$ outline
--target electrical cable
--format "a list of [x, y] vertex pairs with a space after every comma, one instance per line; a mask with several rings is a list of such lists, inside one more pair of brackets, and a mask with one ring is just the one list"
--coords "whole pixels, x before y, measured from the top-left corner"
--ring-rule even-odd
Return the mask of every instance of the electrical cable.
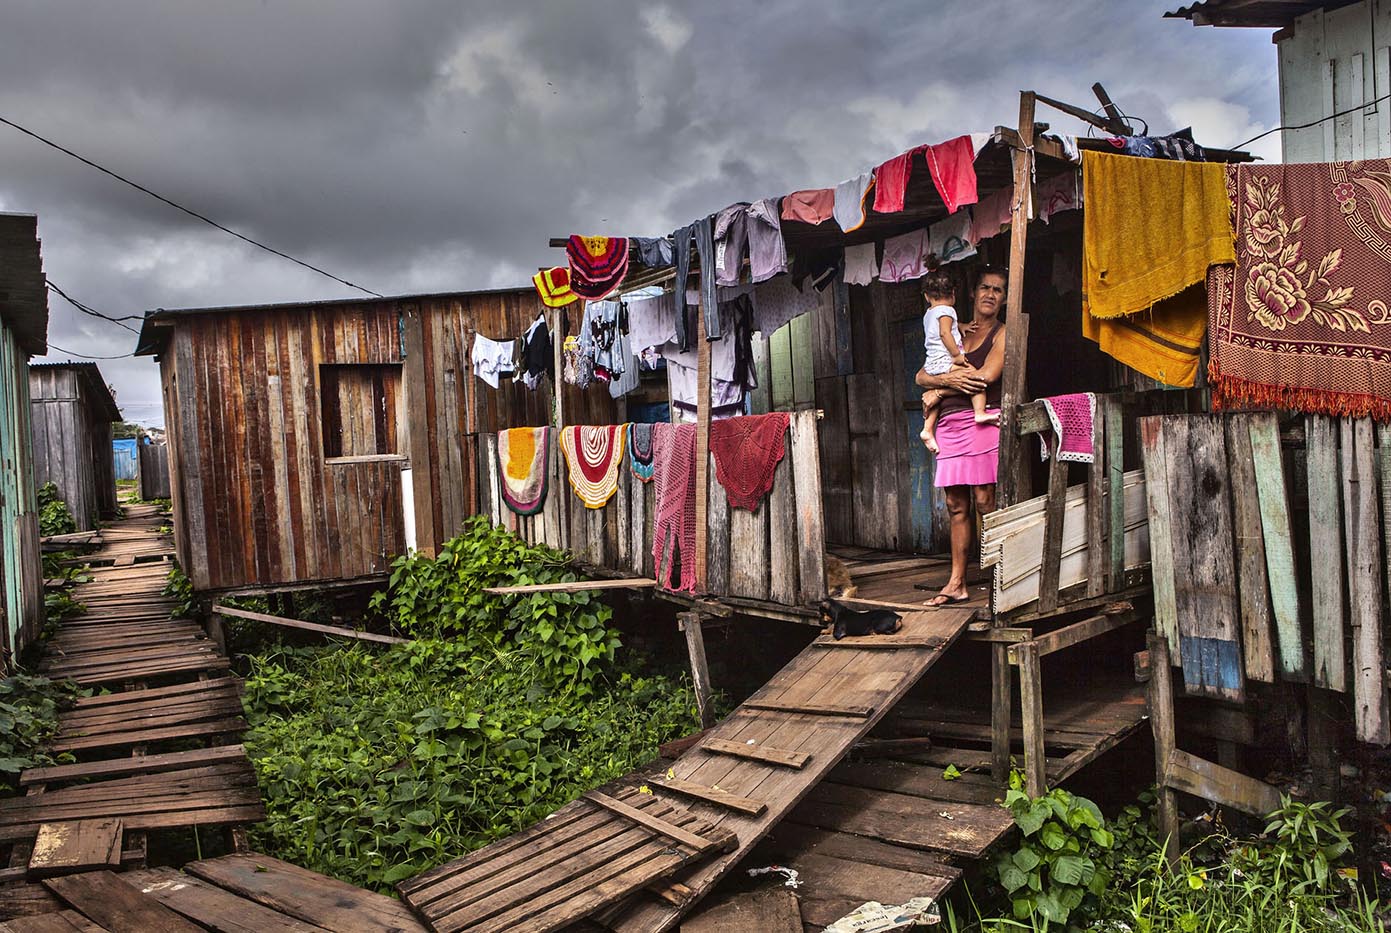
[[42, 143], [67, 155], [157, 200], [251, 245], [285, 259], [349, 287], [374, 297], [381, 298], [385, 296], [335, 275], [325, 270], [227, 227], [196, 211], [175, 202], [37, 133], [0, 115], [0, 124], [7, 125]]
[[51, 351], [57, 351], [67, 355], [84, 359], [95, 360], [112, 360], [132, 358], [136, 355], [133, 352], [114, 356], [99, 356], [77, 353], [63, 348], [49, 342], [47, 347]]
[[1391, 92], [1369, 102], [1365, 102], [1313, 121], [1298, 125], [1283, 125], [1275, 127], [1230, 148], [1236, 151], [1273, 133], [1285, 130], [1297, 130], [1309, 128], [1339, 117], [1347, 115], [1391, 99]]
[[138, 335], [140, 331], [124, 323], [125, 320], [141, 320], [140, 316], [129, 316], [122, 318], [111, 317], [95, 310], [68, 295], [60, 288], [49, 280], [45, 278], [46, 286], [81, 312], [117, 325], [129, 331]]

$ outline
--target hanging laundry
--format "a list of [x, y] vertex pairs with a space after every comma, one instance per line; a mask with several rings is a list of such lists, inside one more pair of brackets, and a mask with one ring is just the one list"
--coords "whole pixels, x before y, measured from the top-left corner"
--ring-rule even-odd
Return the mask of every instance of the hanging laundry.
[[544, 426], [515, 428], [499, 431], [497, 437], [497, 458], [502, 499], [510, 510], [519, 515], [534, 515], [542, 510], [547, 494], [550, 456], [549, 451], [550, 428]]
[[632, 247], [636, 253], [639, 263], [649, 268], [662, 268], [671, 267], [674, 262], [674, 250], [672, 240], [668, 237], [634, 237], [630, 239]]
[[756, 283], [763, 282], [788, 270], [788, 258], [782, 233], [776, 199], [763, 199], [754, 202], [747, 208], [747, 233], [749, 244], [751, 282]]
[[626, 302], [631, 347], [639, 353], [647, 348], [660, 346], [676, 340], [676, 293], [670, 292], [653, 297], [632, 299]]
[[536, 318], [521, 338], [520, 361], [519, 369], [523, 383], [531, 390], [535, 390], [539, 385], [544, 375], [549, 374], [554, 378], [554, 349], [549, 328], [543, 315]]
[[851, 232], [863, 225], [866, 219], [865, 200], [869, 189], [873, 182], [873, 174], [869, 171], [841, 182], [835, 189], [835, 199], [834, 216], [843, 232]]
[[[721, 303], [720, 310], [722, 327], [724, 335], [720, 340], [708, 341], [712, 376], [720, 381], [745, 383], [740, 375], [742, 362], [747, 366], [747, 361], [751, 359], [752, 302], [748, 296], [739, 296], [733, 300]], [[696, 347], [682, 352], [671, 343], [660, 347], [660, 351], [667, 360], [690, 369], [697, 368], [698, 351]]]
[[627, 272], [629, 261], [628, 238], [620, 237], [588, 236], [571, 235], [567, 243], [567, 254], [569, 262], [571, 288], [578, 295], [591, 301], [603, 299], [613, 292], [621, 283]]
[[565, 382], [582, 390], [587, 389], [594, 379], [594, 369], [593, 358], [582, 351], [579, 338], [573, 335], [565, 338], [562, 345], [563, 375]]
[[962, 260], [975, 256], [977, 252], [971, 238], [972, 218], [970, 209], [962, 209], [929, 227], [929, 250], [941, 264]]
[[[715, 340], [721, 336], [718, 308], [717, 288], [716, 261], [713, 233], [714, 219], [713, 215], [696, 222], [694, 234], [701, 271], [701, 305], [704, 316], [706, 339]], [[678, 281], [678, 290], [684, 290], [684, 284]]]
[[[658, 584], [669, 590], [680, 592], [694, 592], [696, 584], [696, 517], [695, 472], [696, 430], [694, 425], [652, 424], [654, 463], [658, 465], [655, 488], [655, 512], [653, 542], [653, 556]], [[679, 577], [673, 572], [679, 563]]]
[[672, 235], [675, 259], [675, 289], [676, 303], [674, 309], [674, 320], [677, 345], [684, 350], [690, 346], [689, 335], [689, 320], [685, 295], [689, 276], [691, 249], [694, 237], [695, 225], [691, 224], [677, 229]]
[[472, 370], [475, 376], [481, 379], [492, 388], [498, 389], [501, 377], [512, 377], [515, 371], [514, 366], [515, 340], [497, 341], [475, 333], [471, 353]]
[[1224, 171], [1221, 165], [1131, 158], [1089, 151], [1084, 153], [1084, 215], [1083, 238], [1084, 311], [1097, 318], [1112, 318], [1143, 311], [1205, 278], [1210, 265], [1236, 261]]
[[1195, 385], [1207, 324], [1205, 291], [1201, 283], [1155, 304], [1151, 309], [1130, 315], [1104, 319], [1082, 312], [1081, 323], [1083, 336], [1096, 343], [1103, 352], [1132, 369], [1167, 385], [1186, 388]]
[[[668, 359], [667, 368], [674, 416], [683, 421], [693, 421], [697, 418], [699, 388], [696, 367], [687, 367]], [[735, 382], [718, 379], [711, 376], [711, 420], [733, 417], [744, 413], [745, 387]]]
[[997, 235], [1006, 226], [1012, 223], [1013, 211], [1014, 187], [1012, 183], [1006, 187], [996, 191], [977, 202], [972, 212], [973, 222], [970, 240], [978, 245], [983, 241]]
[[829, 188], [796, 191], [782, 198], [781, 219], [801, 222], [816, 225], [834, 217], [835, 197], [835, 189]]
[[869, 285], [878, 276], [877, 245], [873, 242], [845, 247], [844, 256], [845, 267], [844, 280], [848, 285]]
[[808, 278], [810, 286], [818, 291], [824, 291], [834, 282], [842, 267], [843, 251], [839, 248], [816, 251], [802, 251], [795, 256], [791, 280], [793, 285], [799, 288], [804, 288]]
[[623, 369], [611, 371], [611, 380], [609, 384], [609, 393], [612, 398], [620, 398], [638, 389], [640, 385], [640, 377], [638, 360], [632, 350], [629, 336], [620, 330], [615, 338], [612, 355], [615, 362], [622, 361]]
[[[1041, 400], [1052, 427], [1052, 435], [1060, 439], [1058, 456], [1061, 461], [1094, 463], [1093, 430], [1096, 408], [1096, 395], [1089, 392], [1046, 397]], [[1039, 436], [1042, 443], [1042, 459], [1049, 459], [1049, 444], [1048, 431]]]
[[906, 192], [910, 177], [913, 159], [918, 153], [927, 150], [927, 145], [919, 145], [886, 161], [878, 166], [874, 172], [875, 184], [873, 210], [878, 213], [891, 213], [900, 212], [904, 209]]
[[560, 445], [567, 462], [569, 482], [576, 494], [587, 508], [595, 509], [602, 508], [617, 490], [618, 473], [623, 461], [624, 443], [623, 425], [605, 425], [601, 426], [574, 426], [563, 428], [560, 435]]
[[791, 417], [784, 411], [769, 414], [734, 418], [713, 423], [710, 427], [709, 443], [715, 462], [717, 479], [726, 491], [730, 506], [754, 512], [773, 485], [775, 469], [785, 454], [785, 437]]
[[1036, 207], [1035, 215], [1047, 224], [1054, 214], [1081, 208], [1081, 194], [1080, 173], [1075, 170], [1069, 170], [1040, 182], [1033, 190]]
[[572, 289], [570, 283], [570, 272], [568, 267], [556, 267], [538, 271], [533, 277], [533, 281], [544, 306], [555, 308], [561, 308], [573, 302], [579, 297]]
[[899, 283], [919, 278], [927, 273], [927, 260], [930, 253], [928, 238], [928, 232], [925, 228], [917, 230], [886, 240], [884, 244], [884, 256], [879, 273], [881, 281], [888, 283]]
[[1357, 161], [1305, 164], [1249, 164], [1225, 166], [1237, 239], [1235, 266], [1213, 266], [1208, 277], [1210, 363], [1208, 373], [1214, 408], [1270, 407], [1337, 416], [1391, 421], [1391, 261], [1386, 238], [1391, 227], [1391, 159], [1368, 159]]
[[[738, 283], [748, 248], [747, 219], [748, 202], [741, 202], [725, 208], [715, 215], [713, 230], [715, 257], [716, 281], [718, 285], [734, 285]], [[706, 268], [702, 262], [702, 269]]]
[[759, 284], [753, 292], [754, 317], [753, 328], [766, 335], [770, 335], [795, 317], [815, 310], [822, 301], [823, 293], [810, 288], [806, 293], [796, 287], [790, 277], [780, 276]]
[[622, 375], [629, 358], [617, 350], [617, 340], [620, 329], [621, 302], [613, 301], [590, 301], [586, 304], [579, 335], [580, 350], [591, 358], [598, 376], [601, 370], [604, 376]]
[[949, 214], [954, 213], [962, 206], [977, 203], [977, 178], [974, 166], [975, 152], [971, 136], [964, 135], [942, 143], [926, 147], [925, 158], [935, 186]]
[[1106, 137], [1106, 142], [1120, 152], [1132, 156], [1155, 159], [1202, 162], [1206, 160], [1205, 151], [1193, 141], [1191, 127], [1162, 137], [1138, 136], [1120, 136]]
[[627, 445], [631, 471], [634, 476], [644, 483], [652, 481], [654, 471], [653, 434], [654, 424], [634, 422], [628, 424]]

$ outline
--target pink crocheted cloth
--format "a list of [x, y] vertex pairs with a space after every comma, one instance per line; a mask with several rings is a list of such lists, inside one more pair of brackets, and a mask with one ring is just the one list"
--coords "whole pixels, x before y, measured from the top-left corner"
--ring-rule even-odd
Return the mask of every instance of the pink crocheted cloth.
[[[668, 423], [656, 423], [652, 428], [653, 461], [656, 467], [655, 488], [656, 513], [654, 522], [653, 555], [658, 584], [670, 590], [693, 593], [696, 585], [695, 526], [696, 510], [695, 467], [696, 429], [694, 424], [673, 425]], [[680, 567], [679, 583], [673, 585], [672, 563], [679, 557]]]
[[714, 456], [717, 478], [726, 491], [730, 506], [755, 511], [773, 484], [775, 470], [785, 453], [785, 439], [790, 417], [785, 411], [770, 414], [733, 418], [712, 422], [710, 426], [710, 448]]
[[[1096, 405], [1095, 393], [1074, 393], [1041, 399], [1052, 425], [1054, 434], [1060, 439], [1058, 456], [1060, 460], [1087, 463], [1094, 463], [1093, 428]], [[1041, 435], [1043, 460], [1049, 458], [1049, 438]]]

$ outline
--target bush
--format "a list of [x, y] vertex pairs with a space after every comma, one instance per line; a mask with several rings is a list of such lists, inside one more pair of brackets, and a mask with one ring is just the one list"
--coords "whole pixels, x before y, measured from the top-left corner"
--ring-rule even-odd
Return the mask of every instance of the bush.
[[22, 770], [73, 760], [70, 754], [54, 757], [44, 751], [45, 746], [57, 731], [59, 711], [79, 692], [71, 684], [52, 681], [43, 677], [17, 674], [0, 680], [0, 797], [12, 793], [17, 789], [17, 777]]
[[39, 527], [41, 536], [48, 536], [75, 533], [77, 529], [75, 520], [67, 504], [60, 495], [56, 484], [49, 482], [42, 485], [37, 491], [37, 502], [39, 513]]

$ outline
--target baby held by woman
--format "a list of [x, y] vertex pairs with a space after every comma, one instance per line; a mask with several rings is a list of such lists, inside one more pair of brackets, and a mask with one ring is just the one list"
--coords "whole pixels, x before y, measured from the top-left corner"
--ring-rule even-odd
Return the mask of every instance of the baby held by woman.
[[[955, 286], [948, 274], [939, 270], [928, 273], [923, 280], [923, 293], [928, 305], [924, 318], [925, 348], [924, 371], [932, 375], [941, 375], [953, 368], [964, 368], [970, 365], [962, 349], [962, 340], [955, 309]], [[935, 454], [938, 450], [935, 431], [939, 413], [939, 406], [945, 392], [934, 388], [923, 395], [924, 426], [920, 436], [926, 447]], [[998, 412], [986, 413], [986, 393], [980, 392], [970, 396], [976, 423], [993, 423], [998, 421]]]

